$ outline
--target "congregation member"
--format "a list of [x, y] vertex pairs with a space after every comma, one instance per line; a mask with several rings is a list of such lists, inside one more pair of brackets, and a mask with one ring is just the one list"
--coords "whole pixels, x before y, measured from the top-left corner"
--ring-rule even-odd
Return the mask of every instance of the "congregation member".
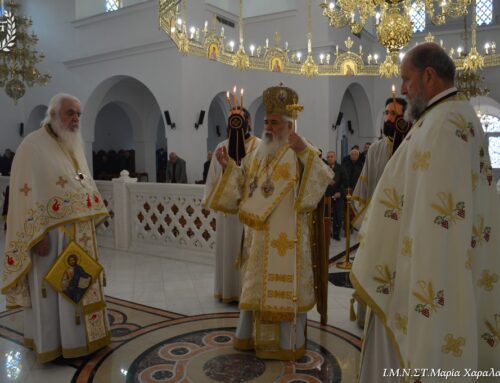
[[169, 159], [167, 163], [166, 172], [166, 183], [182, 183], [187, 184], [187, 179], [186, 164], [185, 160], [177, 156], [176, 152], [170, 152]]
[[327, 187], [325, 195], [331, 198], [331, 208], [332, 230], [332, 236], [336, 241], [340, 241], [340, 235], [343, 222], [344, 210], [344, 199], [347, 179], [343, 168], [336, 160], [336, 151], [329, 151], [327, 154], [327, 164], [332, 169], [334, 176]]

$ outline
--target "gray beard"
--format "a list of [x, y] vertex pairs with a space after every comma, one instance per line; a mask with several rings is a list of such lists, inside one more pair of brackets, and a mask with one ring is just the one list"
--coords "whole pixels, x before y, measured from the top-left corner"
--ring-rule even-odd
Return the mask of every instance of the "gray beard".
[[83, 141], [79, 127], [76, 131], [69, 130], [62, 127], [60, 121], [51, 121], [51, 127], [58, 137], [61, 145], [66, 149], [74, 152], [83, 153]]
[[258, 150], [259, 154], [265, 157], [269, 156], [273, 156], [278, 150], [281, 147], [288, 141], [286, 137], [278, 138], [274, 137], [272, 140], [267, 137], [265, 130], [262, 135], [262, 140], [259, 145]]
[[422, 93], [418, 93], [413, 99], [412, 101], [408, 101], [408, 106], [404, 114], [404, 119], [407, 121], [414, 121], [418, 120], [424, 111], [427, 105], [427, 102], [424, 97]]

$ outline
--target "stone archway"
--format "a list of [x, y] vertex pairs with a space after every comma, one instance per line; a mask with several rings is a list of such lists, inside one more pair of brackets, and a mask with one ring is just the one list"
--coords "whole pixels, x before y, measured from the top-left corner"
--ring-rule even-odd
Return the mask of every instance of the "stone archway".
[[207, 151], [209, 150], [213, 151], [220, 142], [227, 138], [227, 119], [229, 114], [226, 96], [226, 92], [219, 92], [211, 101], [208, 112], [208, 126], [207, 147]]
[[252, 117], [252, 126], [253, 134], [258, 137], [261, 137], [264, 127], [264, 119], [265, 115], [264, 106], [262, 100], [262, 95], [256, 99], [250, 104], [249, 111]]
[[26, 125], [24, 128], [24, 136], [36, 130], [40, 127], [41, 121], [45, 118], [46, 112], [48, 108], [44, 105], [39, 105], [32, 109], [32, 110], [29, 115]]
[[110, 77], [99, 84], [90, 95], [85, 104], [85, 112], [82, 119], [82, 133], [86, 146], [87, 158], [91, 159], [92, 147], [96, 134], [96, 122], [98, 115], [102, 108], [111, 103], [119, 105], [130, 120], [132, 125], [135, 154], [135, 168], [138, 173], [147, 173], [148, 180], [152, 182], [156, 181], [156, 157], [155, 153], [158, 127], [160, 123], [165, 132], [162, 112], [154, 95], [146, 85], [133, 77], [119, 75]]
[[364, 142], [370, 142], [377, 138], [379, 133], [373, 123], [372, 119], [371, 106], [365, 90], [359, 83], [351, 83], [345, 91], [340, 105], [340, 112], [344, 115], [337, 129], [337, 141], [336, 150], [341, 152], [340, 158], [346, 156], [350, 148], [354, 145], [359, 145], [362, 149]]

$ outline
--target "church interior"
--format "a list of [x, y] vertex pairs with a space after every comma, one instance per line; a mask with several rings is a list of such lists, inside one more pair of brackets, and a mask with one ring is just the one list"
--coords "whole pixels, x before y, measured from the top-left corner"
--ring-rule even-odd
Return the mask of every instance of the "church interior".
[[[488, 140], [494, 184], [500, 177], [500, 55], [495, 50], [500, 31], [499, 0], [413, 1], [394, 1], [409, 14], [409, 30], [400, 30], [396, 35], [380, 29], [382, 7], [363, 13], [372, 3], [388, 4], [393, 2], [298, 0], [43, 0], [1, 0], [0, 36], [0, 152], [2, 156], [0, 207], [4, 206], [10, 171], [5, 164], [26, 136], [39, 129], [52, 96], [63, 91], [80, 99], [82, 108], [80, 126], [86, 159], [110, 215], [97, 229], [98, 258], [106, 273], [105, 293], [112, 339], [109, 346], [89, 356], [41, 364], [23, 341], [24, 328], [21, 309], [7, 310], [5, 295], [0, 295], [0, 382], [356, 382], [363, 336], [362, 321], [346, 270], [338, 267], [337, 262], [351, 262], [359, 244], [356, 232], [342, 231], [339, 241], [329, 239], [327, 323], [313, 308], [307, 315], [307, 354], [295, 362], [262, 360], [249, 353], [231, 348], [238, 319], [238, 303], [224, 303], [214, 297], [216, 213], [202, 207], [206, 155], [227, 137], [228, 101], [240, 102], [251, 114], [253, 133], [260, 138], [264, 128], [263, 90], [281, 83], [297, 91], [303, 110], [296, 121], [296, 131], [324, 154], [335, 150], [338, 161], [349, 155], [350, 148], [374, 142], [381, 137], [386, 99], [400, 96], [399, 64], [407, 51], [420, 42], [433, 41], [444, 47], [458, 66], [456, 85], [472, 103]], [[187, 184], [165, 183], [167, 155], [174, 152], [186, 162]], [[468, 72], [463, 66], [472, 51], [483, 59]], [[0, 252], [4, 256], [5, 240], [4, 221], [1, 217]], [[464, 4], [464, 14], [447, 9]], [[354, 6], [350, 13], [340, 9], [343, 3]], [[425, 12], [433, 2], [435, 15]]]

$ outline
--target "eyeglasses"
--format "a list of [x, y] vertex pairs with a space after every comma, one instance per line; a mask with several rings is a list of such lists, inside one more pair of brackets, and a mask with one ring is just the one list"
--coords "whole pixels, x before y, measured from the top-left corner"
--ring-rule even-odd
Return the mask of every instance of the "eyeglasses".
[[385, 116], [390, 115], [396, 117], [394, 116], [398, 116], [397, 112], [393, 111], [391, 111], [385, 110], [384, 113]]

